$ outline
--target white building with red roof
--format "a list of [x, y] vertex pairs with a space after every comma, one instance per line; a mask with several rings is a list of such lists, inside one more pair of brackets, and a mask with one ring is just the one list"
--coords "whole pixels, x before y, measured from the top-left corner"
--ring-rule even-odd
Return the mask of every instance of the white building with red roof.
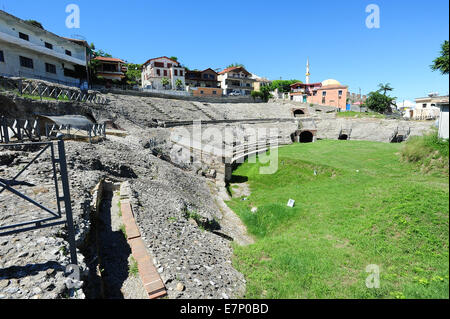
[[[181, 90], [185, 88], [185, 68], [181, 66], [179, 62], [164, 56], [162, 57], [154, 58], [149, 60], [143, 64], [142, 71], [142, 88], [162, 90], [163, 89], [176, 89]], [[164, 87], [162, 79], [167, 79], [169, 84]]]
[[218, 80], [220, 81], [222, 90], [224, 95], [229, 95], [238, 94], [242, 96], [249, 96], [254, 89], [253, 83], [256, 81], [252, 76], [252, 74], [246, 70], [243, 66], [238, 66], [234, 67], [229, 67], [218, 73]]

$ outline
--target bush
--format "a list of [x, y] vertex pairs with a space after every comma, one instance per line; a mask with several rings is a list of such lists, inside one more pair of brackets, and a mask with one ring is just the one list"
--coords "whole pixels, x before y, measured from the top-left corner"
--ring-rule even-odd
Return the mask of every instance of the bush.
[[251, 94], [251, 98], [252, 96], [253, 100], [256, 100], [258, 98], [262, 98], [262, 96], [261, 92], [257, 91], [252, 91]]
[[437, 132], [435, 132], [422, 136], [417, 136], [411, 137], [402, 149], [401, 153], [402, 159], [408, 162], [416, 163], [420, 165], [424, 172], [439, 171], [448, 174], [449, 170], [449, 141], [444, 139], [439, 138]]

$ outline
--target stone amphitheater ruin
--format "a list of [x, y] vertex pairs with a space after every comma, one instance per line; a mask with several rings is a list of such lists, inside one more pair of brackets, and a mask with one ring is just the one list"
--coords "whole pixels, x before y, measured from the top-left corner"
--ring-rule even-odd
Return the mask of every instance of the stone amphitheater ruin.
[[[130, 201], [139, 231], [169, 298], [238, 298], [244, 296], [246, 283], [244, 277], [232, 267], [232, 240], [241, 245], [252, 244], [252, 239], [239, 219], [224, 203], [228, 196], [225, 186], [230, 179], [233, 167], [248, 155], [295, 142], [308, 142], [320, 139], [343, 139], [391, 142], [401, 129], [408, 128], [409, 135], [421, 135], [431, 127], [432, 122], [410, 122], [396, 119], [352, 118], [337, 118], [335, 109], [287, 102], [251, 103], [251, 102], [229, 103], [217, 100], [204, 101], [119, 94], [104, 94], [109, 101], [106, 105], [76, 102], [38, 101], [21, 98], [11, 93], [1, 93], [0, 98], [0, 116], [33, 120], [36, 114], [55, 115], [82, 115], [108, 125], [106, 139], [93, 144], [71, 139], [65, 142], [79, 263], [84, 284], [81, 289], [68, 290], [65, 284], [64, 269], [71, 262], [67, 253], [66, 230], [63, 225], [0, 237], [0, 298], [149, 298], [139, 279], [128, 275], [130, 248], [120, 235], [120, 221], [116, 220], [120, 197], [119, 188], [126, 183], [130, 188]], [[37, 164], [31, 165], [24, 177], [30, 185], [18, 185], [17, 189], [38, 197], [40, 201], [52, 206], [57, 205], [52, 197], [51, 170], [46, 164], [50, 154], [44, 154]], [[0, 177], [9, 178], [35, 156], [38, 149], [24, 148], [0, 152]], [[16, 220], [20, 214], [38, 215], [36, 208], [17, 200], [11, 193], [3, 192], [0, 196], [0, 227]]]

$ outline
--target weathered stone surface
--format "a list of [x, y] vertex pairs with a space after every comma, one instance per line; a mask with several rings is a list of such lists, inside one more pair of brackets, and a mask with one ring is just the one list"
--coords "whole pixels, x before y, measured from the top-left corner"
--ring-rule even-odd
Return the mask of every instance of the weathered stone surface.
[[[192, 126], [173, 128], [156, 128], [156, 124], [161, 121], [226, 120], [246, 119], [240, 123], [228, 123], [205, 125], [202, 130], [214, 129], [225, 137], [238, 138], [245, 129], [279, 129], [280, 140], [288, 137], [299, 127], [297, 121], [254, 123], [250, 119], [291, 118], [294, 104], [273, 102], [265, 104], [239, 103], [209, 103], [107, 94], [111, 102], [107, 105], [87, 105], [78, 103], [48, 102], [27, 102], [20, 98], [0, 96], [0, 115], [32, 118], [36, 112], [55, 115], [70, 114], [88, 115], [97, 120], [110, 119], [116, 128], [126, 129], [128, 133], [126, 137], [108, 136], [106, 141], [96, 144], [67, 141], [66, 150], [77, 245], [83, 245], [91, 228], [90, 223], [91, 212], [86, 207], [92, 200], [92, 190], [101, 178], [108, 177], [120, 182], [128, 181], [130, 187], [124, 190], [131, 199], [138, 228], [147, 247], [155, 259], [154, 263], [167, 287], [169, 298], [231, 298], [242, 297], [245, 291], [245, 278], [230, 264], [233, 253], [230, 242], [234, 237], [238, 243], [248, 244], [253, 241], [245, 233], [245, 229], [237, 216], [221, 200], [229, 198], [224, 189], [225, 170], [220, 156], [204, 156], [204, 163], [185, 165], [182, 160], [183, 146], [174, 147], [170, 137], [178, 135], [193, 135]], [[81, 290], [69, 292], [64, 283], [64, 269], [70, 262], [65, 227], [57, 226], [0, 238], [0, 299], [13, 298], [85, 298]], [[313, 114], [319, 138], [337, 139], [341, 127], [353, 126], [352, 139], [365, 139], [386, 142], [397, 126], [410, 125], [412, 135], [421, 134], [431, 126], [430, 122], [400, 122], [392, 120], [337, 119], [324, 108], [323, 115]], [[54, 187], [51, 181], [52, 171], [48, 152], [20, 178], [35, 186], [20, 185], [16, 188], [56, 210]], [[0, 225], [43, 216], [41, 211], [4, 191], [0, 196]], [[0, 152], [0, 174], [12, 178], [21, 166], [35, 156], [37, 150], [31, 150]], [[221, 150], [223, 145], [221, 140], [215, 141], [205, 135], [201, 142], [210, 142]], [[83, 270], [87, 267], [79, 251], [78, 257]], [[237, 142], [236, 147], [243, 147], [248, 137]], [[202, 176], [212, 179], [216, 178], [217, 184]], [[248, 196], [247, 192], [242, 192], [242, 196]]]

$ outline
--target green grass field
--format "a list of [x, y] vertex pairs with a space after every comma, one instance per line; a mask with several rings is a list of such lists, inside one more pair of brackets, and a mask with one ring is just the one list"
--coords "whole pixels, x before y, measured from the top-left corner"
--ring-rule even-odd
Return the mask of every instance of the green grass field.
[[[400, 152], [402, 145], [359, 141], [321, 141], [311, 144], [294, 144], [279, 149], [279, 170], [273, 175], [259, 175], [260, 164], [243, 164], [233, 173], [237, 181], [247, 178], [252, 193], [245, 202], [242, 198], [234, 198], [227, 203], [240, 217], [247, 226], [249, 233], [255, 237], [255, 244], [244, 247], [235, 245], [234, 267], [245, 275], [247, 282], [247, 298], [449, 298], [449, 178], [441, 174], [424, 174], [413, 164], [400, 162]], [[371, 264], [380, 266], [380, 289], [368, 289], [365, 284], [367, 276], [366, 267]], [[289, 199], [297, 200], [294, 208], [286, 207]], [[258, 207], [256, 214], [251, 212], [252, 207]]]
[[359, 112], [351, 111], [348, 111], [344, 112], [340, 112], [336, 113], [337, 117], [350, 118], [348, 117], [355, 118], [376, 118], [383, 119], [387, 117], [383, 114], [382, 114], [375, 112]]

